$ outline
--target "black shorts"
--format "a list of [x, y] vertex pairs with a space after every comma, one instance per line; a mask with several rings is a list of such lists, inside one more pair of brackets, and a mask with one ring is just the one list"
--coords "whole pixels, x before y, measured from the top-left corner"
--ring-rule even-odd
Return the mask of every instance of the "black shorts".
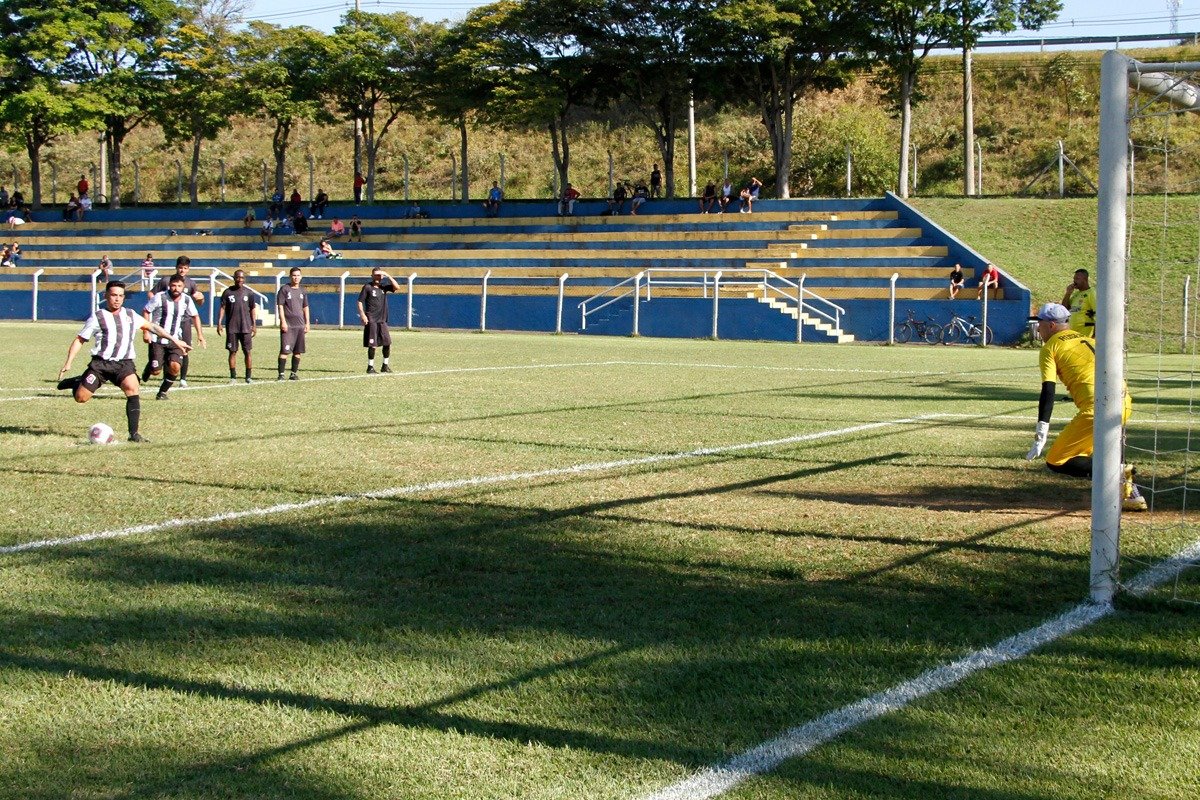
[[149, 349], [149, 363], [151, 371], [156, 374], [161, 371], [164, 366], [169, 363], [181, 365], [185, 354], [172, 344], [151, 343]]
[[253, 334], [249, 333], [235, 333], [226, 329], [226, 348], [229, 352], [234, 353], [238, 352], [239, 345], [244, 352], [249, 353], [252, 349]]
[[292, 354], [297, 356], [305, 353], [306, 347], [306, 337], [303, 323], [299, 324], [290, 324], [287, 331], [280, 331], [280, 355]]
[[390, 332], [386, 323], [382, 322], [371, 322], [364, 326], [363, 335], [363, 346], [368, 348], [373, 347], [383, 347], [391, 345]]
[[81, 386], [94, 394], [106, 381], [119, 387], [126, 378], [131, 375], [137, 376], [136, 366], [133, 360], [109, 361], [94, 356], [82, 376]]

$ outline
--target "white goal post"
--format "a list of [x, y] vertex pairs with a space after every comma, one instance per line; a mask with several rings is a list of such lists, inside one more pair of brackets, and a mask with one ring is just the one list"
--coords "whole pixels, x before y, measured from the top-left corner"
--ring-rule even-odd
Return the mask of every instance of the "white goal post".
[[[1119, 583], [1120, 535], [1124, 454], [1122, 416], [1126, 347], [1127, 262], [1130, 254], [1127, 200], [1133, 189], [1131, 119], [1200, 110], [1200, 91], [1191, 81], [1192, 74], [1200, 71], [1200, 63], [1147, 64], [1138, 62], [1115, 50], [1104, 54], [1101, 67], [1099, 182], [1096, 269], [1097, 280], [1096, 375], [1092, 501], [1090, 596], [1095, 603], [1111, 603]], [[1148, 110], [1151, 104], [1173, 106], [1165, 112]], [[1135, 108], [1130, 106], [1130, 86], [1137, 90]]]

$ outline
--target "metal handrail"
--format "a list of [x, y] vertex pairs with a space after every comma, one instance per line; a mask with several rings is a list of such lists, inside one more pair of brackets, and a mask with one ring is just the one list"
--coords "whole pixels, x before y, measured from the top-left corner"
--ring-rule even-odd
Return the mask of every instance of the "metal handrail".
[[[638, 273], [590, 297], [578, 304], [581, 311], [581, 329], [586, 330], [587, 319], [589, 315], [593, 314], [626, 297], [636, 292], [640, 293], [640, 281], [645, 273]], [[589, 310], [588, 303], [603, 297], [627, 284], [634, 284], [631, 288], [611, 298], [602, 304]]]
[[[796, 293], [789, 294], [771, 281], [774, 281], [799, 292], [806, 306], [803, 310], [825, 319], [840, 329], [840, 316], [847, 312], [844, 308], [795, 282], [764, 268], [738, 268], [727, 270], [713, 270], [698, 268], [663, 267], [647, 269], [647, 293], [649, 297], [649, 283], [659, 286], [697, 286], [695, 277], [699, 277], [704, 291], [704, 297], [708, 298], [708, 289], [712, 275], [722, 275], [721, 282], [725, 287], [736, 286], [762, 288], [765, 298], [769, 292], [773, 292], [790, 301], [796, 302]], [[654, 280], [654, 274], [694, 275], [693, 280]], [[746, 278], [730, 280], [729, 273], [746, 275]], [[825, 311], [812, 304], [821, 304], [829, 310]], [[755, 274], [760, 277], [752, 279]]]

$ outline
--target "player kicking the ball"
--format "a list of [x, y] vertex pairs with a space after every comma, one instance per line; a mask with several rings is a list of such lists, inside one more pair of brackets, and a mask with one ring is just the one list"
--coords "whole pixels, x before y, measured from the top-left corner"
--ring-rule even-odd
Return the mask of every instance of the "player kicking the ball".
[[[120, 387], [126, 396], [126, 414], [130, 442], [147, 442], [138, 432], [140, 412], [140, 387], [134, 362], [136, 333], [146, 328], [156, 336], [168, 341], [184, 355], [192, 348], [160, 326], [123, 307], [125, 299], [125, 284], [119, 281], [109, 281], [105, 288], [105, 307], [94, 311], [88, 318], [83, 328], [70, 344], [66, 360], [59, 373], [58, 389], [72, 389], [75, 401], [80, 404], [88, 402], [104, 382], [108, 381]], [[76, 378], [64, 379], [79, 351], [93, 336], [95, 340], [91, 353], [92, 358], [84, 373]]]

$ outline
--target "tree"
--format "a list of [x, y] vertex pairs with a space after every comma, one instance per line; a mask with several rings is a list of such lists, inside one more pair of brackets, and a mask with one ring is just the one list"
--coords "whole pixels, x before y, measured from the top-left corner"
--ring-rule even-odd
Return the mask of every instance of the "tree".
[[328, 62], [325, 69], [325, 87], [338, 108], [362, 133], [362, 146], [366, 161], [366, 200], [373, 203], [376, 162], [382, 141], [401, 113], [414, 109], [419, 97], [418, 75], [422, 42], [437, 38], [437, 27], [401, 12], [384, 15], [350, 11], [327, 41]]
[[596, 16], [599, 26], [580, 34], [594, 55], [596, 72], [609, 76], [611, 80], [600, 83], [601, 97], [615, 103], [626, 101], [653, 132], [663, 165], [667, 198], [675, 197], [675, 139], [683, 123], [689, 100], [696, 92], [695, 72], [703, 68], [693, 23], [706, 12], [704, 0], [610, 0], [604, 13]]
[[594, 57], [576, 35], [581, 27], [597, 27], [596, 15], [604, 15], [604, 0], [502, 0], [489, 7], [489, 32], [494, 38], [490, 53], [492, 61], [485, 66], [493, 75], [492, 99], [488, 106], [489, 116], [500, 123], [542, 129], [550, 134], [554, 167], [562, 187], [569, 181], [570, 153], [569, 128], [573, 114], [593, 101], [600, 76], [595, 69]]
[[55, 77], [71, 51], [68, 43], [59, 37], [48, 35], [43, 4], [32, 5], [6, 0], [0, 3], [0, 59], [5, 66], [0, 81], [0, 127], [6, 138], [21, 142], [30, 160], [31, 201], [33, 208], [40, 208], [42, 195], [40, 169], [43, 150], [64, 134], [99, 126], [103, 109], [91, 93], [63, 86]]
[[242, 113], [264, 116], [273, 123], [272, 138], [272, 153], [274, 157], [274, 190], [284, 193], [285, 168], [290, 136], [295, 124], [300, 121], [333, 122], [333, 117], [326, 109], [322, 99], [322, 90], [327, 37], [319, 31], [305, 27], [282, 28], [255, 20], [236, 40], [234, 57], [237, 71], [241, 78], [239, 89]]
[[188, 142], [191, 148], [188, 188], [191, 205], [198, 204], [198, 179], [202, 141], [210, 140], [231, 127], [233, 115], [238, 111], [241, 89], [234, 77], [232, 25], [241, 21], [241, 9], [225, 0], [215, 3], [198, 3], [185, 7], [186, 19], [172, 34], [164, 51], [164, 59], [173, 75], [167, 94], [157, 108], [156, 118], [169, 144]]
[[722, 62], [718, 67], [731, 83], [727, 91], [736, 96], [749, 97], [757, 106], [771, 141], [777, 195], [782, 198], [790, 197], [790, 172], [795, 102], [807, 89], [830, 90], [845, 85], [850, 67], [857, 63], [853, 52], [862, 47], [866, 33], [862, 7], [851, 0], [721, 0], [711, 15], [713, 27], [708, 52], [721, 54]]
[[92, 95], [92, 100], [103, 108], [104, 138], [111, 181], [109, 204], [113, 209], [120, 208], [121, 164], [122, 144], [130, 132], [151, 117], [156, 103], [164, 94], [163, 85], [166, 78], [161, 49], [178, 18], [178, 9], [171, 0], [94, 0], [88, 3], [79, 3], [72, 0], [48, 0], [42, 4], [41, 38], [71, 41], [71, 49], [56, 77]]
[[1060, 0], [959, 0], [958, 19], [960, 23], [954, 43], [963, 51], [964, 179], [964, 193], [968, 196], [974, 195], [974, 144], [973, 97], [971, 71], [971, 53], [983, 35], [1009, 33], [1019, 26], [1026, 30], [1035, 30], [1057, 17], [1062, 5]]
[[870, 48], [876, 58], [884, 63], [886, 69], [881, 82], [888, 91], [894, 110], [900, 114], [901, 126], [898, 191], [901, 197], [908, 197], [909, 175], [909, 150], [911, 131], [911, 110], [917, 96], [919, 72], [924, 60], [933, 48], [953, 42], [959, 33], [960, 17], [957, 0], [879, 0], [868, 7], [872, 25]]

